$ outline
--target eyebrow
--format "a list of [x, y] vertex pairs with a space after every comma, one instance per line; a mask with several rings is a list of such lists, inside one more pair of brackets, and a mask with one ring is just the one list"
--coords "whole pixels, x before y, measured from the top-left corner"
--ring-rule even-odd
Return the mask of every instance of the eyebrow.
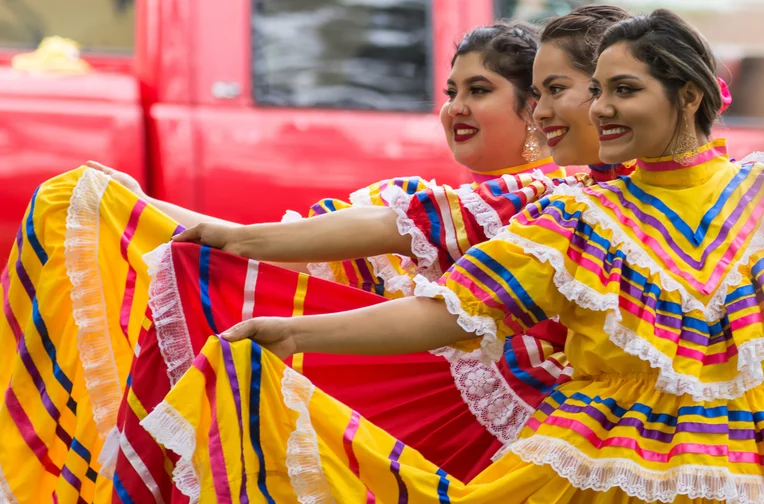
[[634, 80], [641, 81], [641, 80], [638, 76], [629, 74], [620, 74], [615, 76], [614, 76], [609, 79], [610, 82], [615, 82], [625, 80]]
[[[481, 75], [477, 75], [468, 78], [464, 81], [466, 85], [474, 84], [475, 83], [482, 82], [492, 84], [492, 82], [487, 78]], [[446, 84], [456, 86], [456, 82], [451, 79], [448, 79]]]
[[551, 75], [545, 78], [542, 83], [542, 87], [548, 87], [551, 82], [558, 79], [565, 79], [569, 80], [571, 78], [567, 76], [559, 74], [554, 74], [556, 75]]

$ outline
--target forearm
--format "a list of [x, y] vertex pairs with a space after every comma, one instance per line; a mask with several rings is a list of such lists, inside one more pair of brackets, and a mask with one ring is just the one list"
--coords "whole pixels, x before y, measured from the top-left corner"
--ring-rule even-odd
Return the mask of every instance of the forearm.
[[386, 253], [411, 254], [411, 240], [408, 235], [402, 236], [397, 230], [397, 215], [393, 210], [383, 207], [360, 207], [340, 211], [295, 222], [251, 225], [237, 229], [231, 248], [236, 254], [261, 260], [292, 263], [325, 262], [380, 255]]
[[149, 197], [147, 199], [149, 203], [186, 228], [190, 228], [203, 223], [207, 223], [234, 226], [239, 224], [210, 216], [190, 210], [168, 202]]
[[292, 318], [287, 321], [299, 352], [313, 352], [343, 354], [383, 355], [413, 353], [430, 350], [475, 337], [472, 333], [465, 332], [458, 324], [456, 316], [450, 314], [441, 300], [426, 298], [406, 298], [343, 313]]

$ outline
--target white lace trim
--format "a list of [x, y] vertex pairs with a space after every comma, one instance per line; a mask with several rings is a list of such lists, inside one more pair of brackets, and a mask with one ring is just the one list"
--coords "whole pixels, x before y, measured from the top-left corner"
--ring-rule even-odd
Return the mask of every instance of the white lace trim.
[[155, 409], [139, 423], [160, 444], [178, 454], [180, 458], [173, 472], [173, 480], [179, 491], [188, 497], [193, 504], [199, 502], [200, 496], [200, 479], [194, 464], [194, 457], [196, 449], [196, 433], [194, 427], [185, 419], [168, 402], [162, 401]]
[[472, 214], [476, 221], [483, 229], [485, 234], [489, 239], [495, 236], [504, 226], [497, 212], [478, 194], [469, 186], [462, 186], [454, 192], [460, 199], [465, 208]]
[[397, 224], [400, 235], [410, 235], [412, 239], [412, 252], [418, 261], [418, 267], [422, 270], [438, 264], [438, 249], [430, 243], [425, 235], [416, 225], [413, 220], [409, 218], [407, 214], [412, 197], [399, 187], [395, 186], [389, 186], [383, 192], [382, 197], [387, 201], [390, 206], [398, 215]]
[[753, 162], [753, 163], [764, 164], [764, 152], [758, 151], [754, 151], [736, 163], [741, 165]]
[[280, 221], [283, 223], [298, 222], [304, 220], [301, 214], [295, 211], [291, 210], [287, 210]]
[[320, 263], [309, 263], [306, 265], [309, 272], [311, 276], [336, 283], [337, 279], [329, 263], [324, 262]]
[[145, 254], [143, 258], [148, 267], [148, 273], [151, 278], [148, 303], [153, 315], [154, 324], [159, 348], [167, 368], [170, 385], [174, 386], [192, 365], [195, 357], [190, 336], [183, 311], [172, 258], [171, 243], [161, 245], [151, 252]]
[[552, 247], [533, 242], [504, 229], [493, 239], [507, 241], [521, 247], [525, 253], [532, 255], [540, 261], [549, 263], [555, 271], [553, 280], [558, 291], [571, 301], [584, 308], [596, 311], [618, 310], [619, 298], [617, 293], [601, 294], [591, 287], [574, 279], [565, 267], [563, 254]]
[[455, 353], [453, 348], [448, 347], [432, 350], [431, 353], [458, 360], [463, 358], [480, 361], [486, 365], [490, 365], [501, 358], [503, 354], [503, 342], [498, 339], [496, 323], [491, 317], [472, 315], [468, 313], [462, 308], [460, 299], [455, 293], [446, 287], [433, 282], [421, 275], [417, 275], [414, 280], [416, 285], [415, 290], [415, 297], [443, 298], [449, 312], [458, 317], [457, 321], [461, 328], [470, 333], [474, 333], [478, 336], [482, 336], [479, 348], [470, 353], [462, 352]]
[[479, 360], [472, 358], [466, 353], [450, 347], [445, 347], [432, 352], [444, 357], [449, 361], [452, 375], [463, 400], [477, 420], [492, 435], [504, 445], [515, 441], [535, 409], [524, 401], [509, 385], [495, 363], [485, 364]]
[[665, 268], [656, 263], [639, 245], [630, 238], [626, 234], [615, 221], [596, 205], [592, 205], [590, 198], [583, 192], [581, 187], [571, 187], [563, 184], [557, 187], [554, 194], [572, 196], [577, 202], [585, 205], [582, 216], [587, 223], [598, 225], [612, 233], [611, 243], [618, 246], [626, 255], [629, 263], [647, 270], [654, 275], [658, 275], [661, 281], [661, 286], [664, 290], [678, 292], [682, 299], [682, 307], [684, 314], [696, 310], [702, 311], [707, 320], [712, 321], [719, 320], [725, 313], [724, 304], [728, 288], [739, 284], [743, 280], [739, 268], [746, 265], [754, 253], [764, 250], [764, 221], [760, 224], [746, 250], [738, 261], [731, 267], [727, 276], [719, 285], [707, 305], [696, 298], [668, 273]]
[[73, 189], [67, 214], [64, 250], [65, 268], [71, 283], [72, 316], [77, 327], [77, 343], [86, 386], [90, 399], [95, 424], [100, 437], [104, 440], [115, 425], [122, 396], [122, 385], [108, 327], [108, 319], [99, 264], [100, 202], [111, 178], [97, 170], [86, 169]]
[[286, 456], [286, 464], [291, 484], [300, 504], [313, 504], [334, 503], [330, 488], [322, 469], [317, 436], [310, 417], [309, 406], [315, 387], [308, 379], [288, 367], [284, 371], [282, 382], [282, 392], [284, 403], [290, 409], [298, 413], [295, 430], [291, 433], [287, 443]]
[[3, 472], [2, 467], [0, 467], [0, 504], [19, 504], [12, 492], [9, 484]]
[[565, 441], [537, 434], [515, 442], [509, 449], [525, 461], [539, 465], [550, 465], [557, 474], [566, 479], [575, 487], [581, 490], [591, 489], [600, 493], [617, 486], [630, 496], [649, 502], [673, 502], [678, 495], [685, 495], [691, 499], [708, 499], [739, 504], [764, 503], [764, 480], [761, 476], [732, 474], [728, 469], [697, 465], [684, 465], [664, 471], [649, 470], [628, 459], [612, 458], [590, 458]]
[[372, 266], [374, 276], [381, 279], [382, 278], [386, 291], [392, 293], [401, 292], [404, 296], [409, 297], [413, 295], [414, 289], [414, 284], [413, 280], [409, 275], [399, 273], [396, 269], [392, 261], [388, 255], [381, 255], [379, 256], [369, 257], [368, 260]]

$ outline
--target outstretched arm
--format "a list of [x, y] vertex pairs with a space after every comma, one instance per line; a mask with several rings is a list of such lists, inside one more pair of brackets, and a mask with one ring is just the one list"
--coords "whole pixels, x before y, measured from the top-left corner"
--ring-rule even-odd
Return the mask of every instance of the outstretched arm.
[[223, 338], [230, 341], [251, 338], [283, 359], [295, 353], [312, 352], [343, 354], [384, 355], [419, 352], [437, 348], [476, 337], [460, 327], [455, 316], [449, 313], [444, 302], [436, 299], [416, 297], [396, 300], [365, 308], [333, 314], [285, 318], [266, 317], [252, 319], [238, 324], [222, 334]]
[[411, 255], [411, 238], [400, 234], [397, 225], [397, 215], [394, 210], [384, 207], [357, 207], [296, 222], [258, 224], [238, 227], [210, 224], [201, 224], [176, 236], [174, 240], [199, 243], [221, 249], [234, 254], [259, 260], [293, 263], [337, 261], [352, 258], [368, 257], [389, 253]]

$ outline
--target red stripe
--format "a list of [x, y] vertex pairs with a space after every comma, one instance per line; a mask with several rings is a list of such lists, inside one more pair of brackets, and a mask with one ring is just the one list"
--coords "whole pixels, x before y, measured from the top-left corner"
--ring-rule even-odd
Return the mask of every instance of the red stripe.
[[211, 468], [216, 495], [219, 502], [232, 502], [231, 491], [229, 485], [220, 430], [217, 418], [216, 388], [217, 376], [205, 354], [201, 354], [195, 359], [194, 366], [201, 371], [205, 378], [205, 385], [207, 398], [210, 406], [211, 423], [209, 431], [209, 449]]
[[8, 296], [10, 285], [10, 280], [7, 266], [3, 271], [1, 280], [3, 291], [3, 307], [4, 313], [13, 333], [17, 343], [18, 344], [23, 335], [21, 328], [11, 308]]
[[141, 214], [147, 205], [145, 201], [139, 199], [133, 207], [128, 223], [120, 241], [122, 257], [127, 263], [129, 267], [120, 315], [120, 325], [124, 335], [129, 341], [128, 332], [129, 319], [133, 301], [137, 274], [134, 268], [128, 258], [128, 248], [134, 236]]
[[[361, 415], [357, 412], [352, 410], [352, 414], [343, 436], [343, 445], [347, 456], [349, 460], [349, 467], [355, 476], [360, 478], [360, 470], [359, 463], [353, 449], [353, 440], [357, 432], [360, 425]], [[367, 486], [367, 504], [373, 504], [377, 501], [374, 495]]]
[[15, 394], [11, 386], [6, 389], [5, 400], [7, 409], [27, 444], [47, 471], [57, 477], [60, 475], [60, 470], [49, 457], [47, 447], [37, 434], [29, 418], [24, 411]]

